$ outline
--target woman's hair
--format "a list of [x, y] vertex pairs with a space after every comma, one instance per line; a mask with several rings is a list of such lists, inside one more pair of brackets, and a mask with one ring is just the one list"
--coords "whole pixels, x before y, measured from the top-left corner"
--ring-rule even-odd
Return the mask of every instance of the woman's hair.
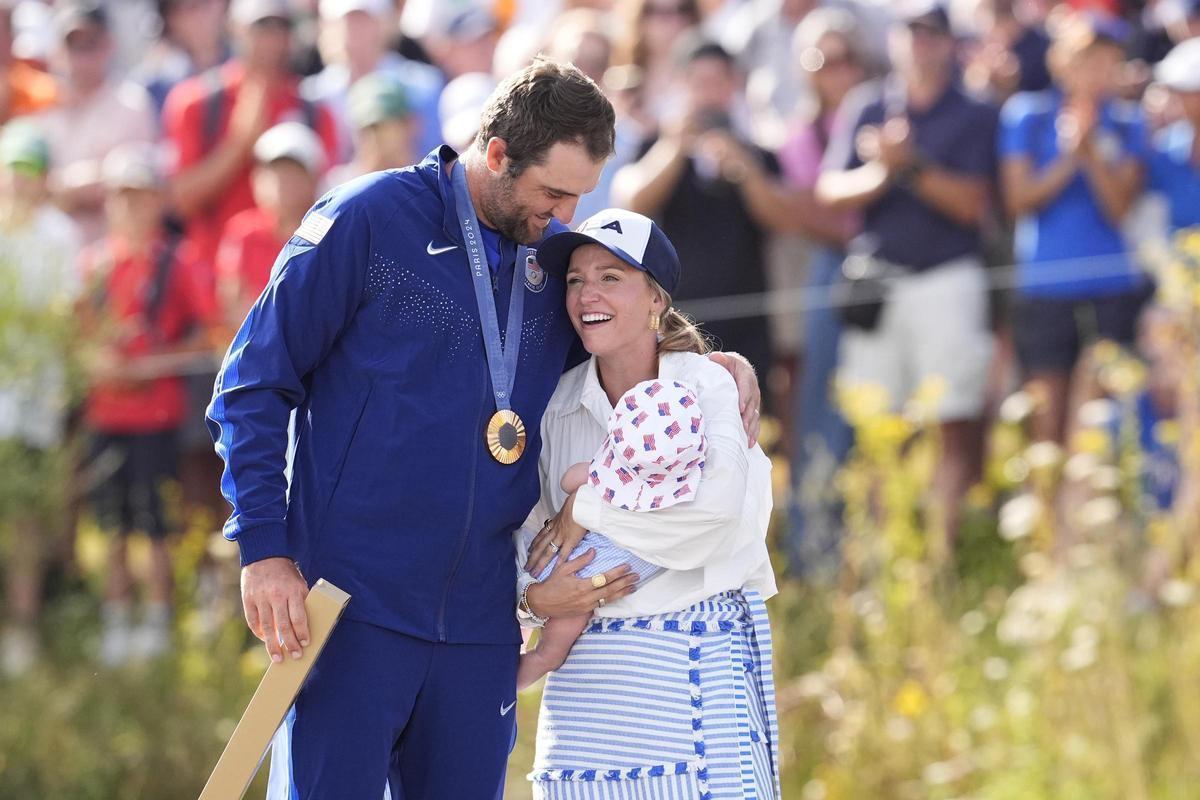
[[[625, 0], [617, 5], [615, 17], [623, 22], [624, 33], [617, 45], [613, 63], [617, 65], [633, 65], [644, 68], [648, 65], [649, 55], [642, 28], [647, 15], [648, 0]], [[691, 26], [698, 25], [703, 17], [698, 0], [678, 0]]]
[[671, 295], [646, 272], [647, 281], [666, 306], [666, 310], [660, 315], [659, 338], [657, 349], [658, 354], [670, 352], [689, 352], [704, 355], [712, 351], [712, 347], [706, 336], [691, 318], [671, 306]]

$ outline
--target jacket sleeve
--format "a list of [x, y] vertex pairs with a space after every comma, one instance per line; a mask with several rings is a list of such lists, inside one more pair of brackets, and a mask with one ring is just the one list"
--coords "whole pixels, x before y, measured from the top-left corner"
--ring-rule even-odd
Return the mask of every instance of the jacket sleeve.
[[573, 513], [574, 520], [586, 529], [601, 533], [618, 545], [655, 564], [669, 569], [682, 570], [699, 568], [728, 553], [735, 547], [746, 494], [749, 454], [739, 412], [737, 388], [730, 374], [717, 364], [704, 363], [693, 385], [705, 418], [708, 446], [702, 478], [693, 500], [653, 511], [628, 511], [605, 503], [596, 487], [586, 483], [577, 493]]
[[338, 196], [336, 192], [318, 201], [276, 259], [270, 282], [245, 319], [226, 354], [207, 413], [207, 424], [218, 454], [226, 462], [220, 486], [233, 511], [223, 530], [225, 537], [238, 542], [242, 565], [270, 557], [291, 556], [287, 539], [287, 482], [285, 467], [290, 415], [306, 399], [306, 377], [321, 363], [354, 316], [362, 298], [371, 243], [371, 230], [363, 200]]

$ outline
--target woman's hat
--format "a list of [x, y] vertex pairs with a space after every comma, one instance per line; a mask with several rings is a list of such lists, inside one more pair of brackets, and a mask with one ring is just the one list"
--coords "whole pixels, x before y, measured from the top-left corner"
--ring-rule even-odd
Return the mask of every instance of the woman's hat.
[[681, 273], [679, 258], [673, 245], [656, 223], [641, 214], [621, 209], [606, 209], [585, 220], [577, 230], [558, 233], [547, 237], [537, 249], [536, 257], [540, 266], [561, 276], [565, 275], [571, 256], [575, 249], [584, 244], [599, 244], [624, 262], [651, 275], [667, 293], [674, 294], [678, 289]]
[[695, 393], [682, 383], [654, 379], [637, 384], [619, 400], [609, 421], [609, 433], [600, 451], [590, 464], [588, 481], [601, 492], [602, 500], [614, 506], [635, 511], [648, 511], [671, 506], [694, 499], [701, 478], [707, 444], [704, 419]]

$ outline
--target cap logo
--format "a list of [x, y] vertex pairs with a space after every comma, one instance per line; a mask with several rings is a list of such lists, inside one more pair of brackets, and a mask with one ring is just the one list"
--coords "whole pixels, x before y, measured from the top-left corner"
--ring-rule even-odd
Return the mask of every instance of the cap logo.
[[619, 234], [623, 235], [623, 231], [619, 221], [615, 219], [604, 225], [600, 226], [600, 229], [609, 229], [614, 231]]

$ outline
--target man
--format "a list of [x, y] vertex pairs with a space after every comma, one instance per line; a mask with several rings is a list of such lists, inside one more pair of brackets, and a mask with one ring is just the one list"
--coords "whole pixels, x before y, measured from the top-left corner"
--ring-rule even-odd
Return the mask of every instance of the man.
[[[408, 105], [413, 115], [412, 124], [420, 153], [428, 152], [443, 143], [437, 115], [438, 99], [445, 83], [437, 68], [404, 57], [387, 49], [387, 34], [393, 26], [394, 4], [388, 0], [322, 0], [319, 5], [321, 50], [327, 65], [321, 72], [304, 80], [301, 85], [301, 93], [311, 101], [326, 104], [339, 124], [340, 151], [337, 165], [347, 162], [360, 146], [348, 102], [350, 87], [365, 77], [378, 73], [399, 81], [409, 99]], [[396, 167], [409, 164], [405, 161], [389, 165]]]
[[66, 345], [62, 334], [69, 326], [70, 309], [79, 289], [74, 262], [80, 245], [77, 227], [48, 201], [47, 176], [50, 164], [49, 146], [43, 134], [28, 120], [14, 120], [0, 129], [0, 250], [6, 254], [0, 265], [3, 315], [10, 320], [0, 362], [0, 471], [19, 479], [9, 481], [7, 500], [0, 512], [0, 522], [10, 530], [2, 559], [7, 610], [0, 640], [0, 674], [12, 677], [31, 669], [39, 651], [37, 632], [42, 599], [42, 583], [48, 560], [62, 540], [62, 521], [57, 515], [64, 498], [46, 490], [64, 485], [62, 455], [67, 412]]
[[53, 105], [57, 96], [56, 80], [47, 73], [16, 57], [13, 52], [14, 37], [13, 22], [13, 12], [17, 0], [0, 0], [0, 123], [12, 118], [41, 111]]
[[372, 73], [359, 80], [351, 88], [347, 104], [349, 118], [355, 129], [358, 145], [353, 160], [330, 171], [327, 177], [329, 186], [333, 186], [371, 172], [413, 164], [419, 158], [415, 145], [415, 133], [419, 124], [411, 107], [403, 84], [394, 76], [384, 73]]
[[[164, 655], [169, 646], [173, 571], [167, 538], [170, 531], [161, 494], [164, 482], [178, 478], [178, 437], [187, 409], [184, 383], [164, 361], [195, 352], [211, 352], [210, 329], [216, 322], [215, 308], [193, 251], [167, 235], [162, 222], [166, 207], [163, 174], [151, 145], [130, 144], [111, 152], [103, 162], [109, 234], [81, 255], [81, 266], [88, 290], [79, 307], [87, 351], [89, 386], [84, 416], [92, 441], [92, 459], [115, 462], [115, 472], [93, 490], [92, 504], [102, 528], [112, 536], [100, 658], [105, 665], [117, 666], [129, 658]], [[135, 531], [149, 537], [151, 560], [143, 619], [137, 629], [130, 627], [134, 582], [128, 564], [127, 539]]]
[[[564, 311], [564, 284], [537, 267], [535, 244], [572, 217], [579, 197], [594, 187], [613, 140], [613, 110], [598, 88], [575, 69], [539, 59], [500, 86], [483, 113], [479, 135], [461, 159], [444, 146], [416, 167], [372, 174], [338, 188], [320, 200], [279, 255], [271, 281], [231, 345], [208, 413], [211, 432], [227, 467], [222, 486], [235, 509], [224, 530], [241, 547], [243, 602], [248, 623], [276, 661], [299, 656], [309, 637], [303, 603], [310, 582], [324, 577], [353, 597], [275, 742], [270, 797], [376, 797], [387, 779], [394, 798], [483, 798], [498, 795], [513, 731], [519, 636], [514, 615], [516, 576], [511, 538], [538, 498], [539, 420], [577, 341]], [[603, 589], [564, 573], [592, 608], [629, 590], [619, 567]], [[290, 487], [283, 474], [288, 424], [294, 408], [297, 429]]]
[[57, 104], [42, 113], [40, 122], [47, 135], [54, 158], [50, 182], [55, 201], [80, 227], [85, 243], [93, 243], [104, 235], [104, 207], [106, 192], [101, 177], [101, 163], [106, 154], [124, 143], [153, 141], [156, 133], [152, 101], [143, 88], [127, 81], [116, 81], [110, 77], [114, 48], [105, 7], [97, 3], [73, 0], [59, 10], [55, 20], [59, 45], [55, 55], [63, 78]]
[[329, 110], [300, 98], [297, 77], [290, 68], [293, 18], [288, 0], [234, 0], [230, 9], [236, 57], [219, 68], [181, 82], [168, 95], [163, 114], [164, 133], [175, 152], [176, 161], [171, 189], [173, 204], [186, 221], [188, 237], [200, 256], [212, 264], [221, 231], [231, 216], [254, 205], [250, 179], [254, 144], [269, 127], [288, 120], [300, 121], [316, 131], [321, 138], [330, 164], [337, 154], [337, 133]]
[[[620, 170], [613, 179], [612, 191], [615, 204], [655, 218], [677, 248], [682, 263], [688, 264], [688, 274], [675, 298], [686, 312], [687, 301], [766, 291], [765, 245], [768, 232], [788, 229], [794, 222], [778, 176], [779, 166], [772, 155], [752, 145], [737, 132], [731, 117], [740, 86], [734, 58], [718, 44], [700, 41], [684, 56], [683, 71], [688, 109], [679, 126], [642, 145], [642, 158]], [[771, 353], [768, 324], [763, 316], [705, 323], [705, 328], [725, 346], [747, 355], [761, 376], [770, 365]]]
[[956, 529], [959, 503], [975, 471], [973, 452], [979, 437], [976, 425], [983, 409], [986, 374], [993, 344], [988, 329], [987, 290], [981, 254], [981, 224], [987, 213], [993, 178], [996, 116], [992, 109], [967, 98], [954, 83], [954, 41], [944, 7], [922, 3], [901, 8], [901, 21], [891, 29], [888, 41], [896, 74], [882, 85], [866, 86], [847, 97], [816, 187], [818, 199], [837, 210], [862, 211], [864, 233], [851, 248], [855, 258], [870, 258], [895, 277], [875, 328], [848, 327], [842, 340], [840, 370], [847, 383], [875, 385], [887, 390], [894, 409], [900, 409], [917, 389], [931, 380], [944, 381], [944, 390], [936, 412], [941, 428], [943, 451], [933, 489], [949, 535]]
[[270, 129], [259, 138], [254, 149], [256, 165], [252, 174], [255, 207], [241, 212], [230, 219], [223, 232], [216, 263], [218, 295], [224, 319], [234, 330], [240, 325], [250, 307], [267, 284], [276, 256], [298, 226], [318, 195], [318, 182], [325, 165], [325, 158], [320, 139], [311, 129], [299, 122], [285, 122]]
[[1179, 44], [1156, 66], [1155, 79], [1177, 96], [1182, 118], [1159, 133], [1155, 140], [1149, 163], [1149, 188], [1164, 195], [1167, 201], [1170, 229], [1174, 231], [1200, 224], [1200, 136], [1196, 136], [1200, 128], [1200, 38], [1193, 38]]

